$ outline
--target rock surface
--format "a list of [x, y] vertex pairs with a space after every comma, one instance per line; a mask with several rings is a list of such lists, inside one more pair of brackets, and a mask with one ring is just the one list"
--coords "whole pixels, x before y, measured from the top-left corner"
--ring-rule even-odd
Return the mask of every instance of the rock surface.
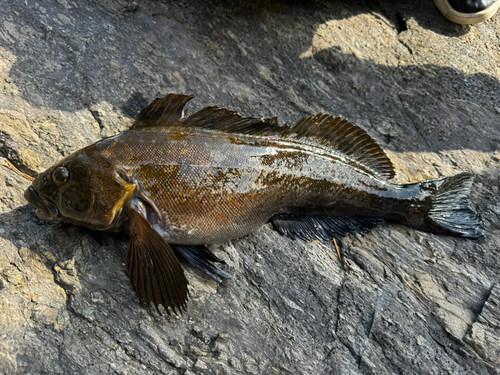
[[356, 234], [342, 240], [343, 263], [339, 262], [333, 244], [287, 240], [267, 226], [246, 237], [210, 248], [228, 264], [224, 267], [233, 277], [219, 285], [186, 265], [191, 294], [187, 312], [180, 317], [160, 315], [141, 306], [125, 274], [122, 262], [126, 244], [125, 239], [68, 225], [52, 226], [38, 219], [22, 198], [30, 182], [0, 166], [0, 374], [76, 373], [99, 374], [500, 374], [500, 148], [500, 16], [473, 27], [450, 24], [438, 12], [431, 1], [228, 1], [40, 0], [33, 2], [3, 0], [0, 23], [0, 146], [22, 171], [34, 174], [83, 146], [128, 128], [142, 107], [156, 97], [171, 92], [196, 94], [190, 111], [216, 103], [252, 116], [278, 116], [281, 123], [292, 124], [304, 115], [323, 111], [346, 117], [367, 130], [385, 148], [396, 166], [398, 183], [471, 171], [477, 174], [473, 199], [485, 223], [486, 235], [477, 241], [426, 234], [389, 222], [362, 236]]

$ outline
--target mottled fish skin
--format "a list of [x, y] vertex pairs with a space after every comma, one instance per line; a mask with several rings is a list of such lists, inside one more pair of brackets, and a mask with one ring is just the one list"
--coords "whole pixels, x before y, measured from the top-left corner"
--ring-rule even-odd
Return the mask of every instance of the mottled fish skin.
[[87, 150], [89, 157], [96, 152], [108, 158], [111, 163], [131, 176], [143, 187], [145, 194], [153, 200], [164, 216], [164, 226], [160, 230], [167, 242], [178, 244], [202, 244], [219, 243], [248, 234], [260, 227], [275, 214], [285, 214], [339, 216], [393, 217], [406, 206], [408, 198], [417, 194], [418, 190], [409, 186], [394, 185], [376, 176], [354, 160], [349, 160], [346, 156], [327, 149], [276, 139], [262, 139], [258, 136], [236, 135], [211, 130], [160, 127], [126, 131], [118, 136], [98, 142], [93, 148]]
[[280, 233], [291, 238], [326, 240], [354, 232], [364, 232], [388, 217], [418, 230], [471, 238], [481, 237], [482, 229], [476, 214], [471, 210], [469, 196], [474, 176], [463, 174], [401, 186], [387, 181], [395, 175], [392, 164], [378, 144], [362, 129], [342, 119], [322, 114], [305, 117], [291, 127], [279, 127], [276, 120], [242, 117], [235, 112], [211, 106], [184, 119], [184, 107], [193, 96], [171, 94], [155, 100], [142, 111], [130, 130], [98, 142], [72, 154], [39, 175], [24, 195], [42, 219], [67, 222], [97, 230], [125, 233], [131, 237], [126, 259], [126, 271], [140, 299], [178, 311], [187, 305], [188, 283], [177, 257], [182, 257], [217, 281], [230, 276], [212, 263], [222, 261], [203, 245], [223, 242], [251, 233], [269, 220]]

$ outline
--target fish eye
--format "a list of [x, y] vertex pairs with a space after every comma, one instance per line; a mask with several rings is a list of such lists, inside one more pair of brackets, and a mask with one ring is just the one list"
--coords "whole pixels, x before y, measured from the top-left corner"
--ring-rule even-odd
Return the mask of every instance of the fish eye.
[[65, 167], [61, 166], [54, 170], [52, 177], [53, 177], [54, 182], [56, 182], [58, 184], [62, 184], [66, 182], [69, 178], [69, 170]]

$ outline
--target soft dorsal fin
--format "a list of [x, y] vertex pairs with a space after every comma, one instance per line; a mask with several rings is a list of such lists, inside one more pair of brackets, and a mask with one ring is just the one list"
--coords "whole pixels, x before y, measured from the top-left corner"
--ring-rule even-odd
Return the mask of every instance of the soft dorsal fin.
[[343, 119], [322, 113], [305, 117], [298, 121], [294, 126], [287, 130], [286, 134], [296, 134], [297, 139], [307, 142], [314, 142], [334, 149], [349, 156], [375, 172], [386, 179], [393, 178], [395, 174], [393, 164], [378, 143], [363, 129]]
[[162, 126], [175, 124], [183, 118], [184, 112], [184, 108], [188, 101], [194, 97], [193, 95], [175, 94], [170, 94], [162, 98], [157, 98], [147, 107], [143, 109], [130, 129], [136, 129], [148, 127]]

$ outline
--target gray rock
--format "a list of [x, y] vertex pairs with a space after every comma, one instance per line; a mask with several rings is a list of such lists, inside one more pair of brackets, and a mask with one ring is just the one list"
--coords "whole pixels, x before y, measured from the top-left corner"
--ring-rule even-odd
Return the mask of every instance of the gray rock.
[[426, 234], [389, 222], [365, 235], [351, 235], [342, 240], [343, 263], [339, 261], [333, 244], [288, 240], [265, 226], [253, 234], [210, 248], [225, 261], [232, 278], [218, 284], [186, 265], [191, 294], [187, 312], [179, 317], [159, 314], [140, 305], [121, 264], [127, 244], [121, 236], [99, 233], [65, 224], [53, 226], [39, 220], [22, 196], [30, 182], [0, 166], [0, 374], [64, 373], [179, 374], [497, 374], [500, 363], [500, 291], [499, 287], [500, 209], [500, 125], [499, 16], [474, 27], [454, 25], [442, 18], [431, 2], [370, 2], [198, 1], [67, 0], [28, 2], [3, 0], [0, 18], [0, 146], [23, 172], [36, 173], [79, 148], [128, 128], [140, 110], [156, 97], [172, 92], [196, 94], [190, 112], [212, 103], [235, 109], [248, 116], [278, 117], [281, 123], [292, 124], [304, 115], [323, 111], [348, 118], [363, 127], [385, 148], [396, 166], [399, 183], [469, 171], [476, 173], [473, 200], [485, 223], [486, 237], [476, 241]]

